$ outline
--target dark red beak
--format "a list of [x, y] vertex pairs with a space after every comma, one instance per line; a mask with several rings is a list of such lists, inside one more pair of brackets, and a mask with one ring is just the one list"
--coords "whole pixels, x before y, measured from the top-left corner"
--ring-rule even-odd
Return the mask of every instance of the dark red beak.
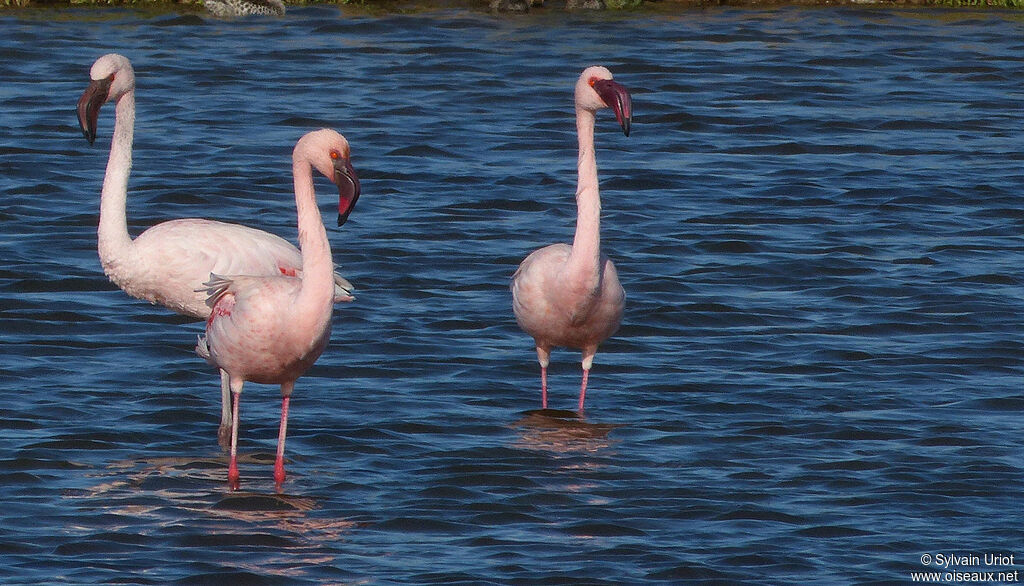
[[335, 168], [334, 177], [334, 181], [339, 189], [338, 226], [342, 226], [347, 220], [355, 206], [360, 194], [360, 185], [358, 177], [349, 160], [340, 158], [335, 160], [334, 164]]
[[100, 80], [92, 80], [80, 98], [77, 105], [77, 114], [82, 132], [91, 146], [96, 139], [98, 115], [101, 107], [108, 99], [110, 87], [113, 81], [113, 76]]
[[631, 97], [629, 91], [622, 85], [612, 80], [596, 80], [592, 86], [608, 107], [614, 111], [616, 118], [623, 130], [625, 135], [628, 136], [630, 132], [631, 118]]

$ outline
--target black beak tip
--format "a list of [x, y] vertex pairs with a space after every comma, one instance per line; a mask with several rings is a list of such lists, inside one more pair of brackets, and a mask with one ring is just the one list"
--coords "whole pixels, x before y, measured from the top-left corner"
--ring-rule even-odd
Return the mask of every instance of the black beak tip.
[[80, 128], [82, 134], [89, 144], [92, 146], [96, 138], [96, 132], [92, 130], [83, 118], [79, 114]]
[[347, 215], [339, 214], [337, 220], [337, 226], [339, 227], [343, 226], [346, 222], [348, 218], [348, 216]]

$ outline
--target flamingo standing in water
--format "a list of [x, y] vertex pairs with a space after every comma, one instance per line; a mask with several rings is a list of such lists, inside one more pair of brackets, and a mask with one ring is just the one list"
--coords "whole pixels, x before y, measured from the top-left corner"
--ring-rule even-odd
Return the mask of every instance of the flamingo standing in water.
[[239, 488], [237, 461], [238, 410], [241, 392], [246, 381], [280, 384], [282, 397], [281, 416], [274, 477], [279, 491], [285, 478], [283, 459], [289, 401], [296, 379], [313, 364], [325, 348], [330, 335], [334, 288], [332, 258], [327, 237], [316, 202], [312, 171], [314, 167], [338, 185], [342, 194], [358, 198], [359, 184], [351, 165], [349, 143], [339, 134], [326, 128], [304, 135], [293, 150], [293, 170], [299, 239], [302, 256], [302, 277], [279, 276], [267, 277], [211, 275], [206, 287], [212, 312], [206, 327], [206, 337], [199, 340], [197, 353], [228, 374], [233, 406], [228, 479], [233, 491]]
[[556, 346], [576, 348], [582, 351], [582, 381], [577, 409], [583, 410], [588, 376], [598, 345], [618, 330], [624, 309], [625, 293], [618, 280], [614, 264], [600, 251], [600, 201], [594, 143], [595, 112], [600, 109], [611, 108], [627, 137], [631, 121], [631, 98], [627, 89], [613, 80], [611, 72], [604, 67], [594, 66], [584, 70], [575, 85], [575, 107], [579, 147], [577, 200], [578, 212], [575, 236], [572, 245], [556, 244], [536, 250], [524, 259], [513, 276], [511, 286], [514, 313], [521, 328], [534, 338], [539, 363], [541, 368], [542, 408], [547, 408], [547, 369], [552, 348]]
[[[129, 59], [117, 54], [107, 54], [96, 60], [90, 71], [91, 82], [78, 101], [77, 112], [82, 131], [91, 145], [95, 141], [99, 112], [104, 102], [115, 101], [115, 120], [110, 152], [102, 189], [98, 233], [98, 251], [105, 274], [129, 295], [162, 305], [180, 314], [206, 320], [210, 314], [205, 294], [196, 291], [212, 274], [283, 275], [301, 276], [302, 256], [297, 248], [280, 237], [258, 230], [239, 225], [194, 218], [172, 220], [149, 228], [133, 240], [128, 233], [126, 215], [127, 185], [131, 167], [135, 112], [135, 75]], [[226, 373], [221, 372], [222, 416], [218, 435], [221, 443], [226, 445], [231, 433], [230, 393]], [[340, 195], [338, 225], [342, 225], [354, 207], [359, 193], [357, 189]], [[335, 302], [352, 301], [350, 282], [334, 274]]]

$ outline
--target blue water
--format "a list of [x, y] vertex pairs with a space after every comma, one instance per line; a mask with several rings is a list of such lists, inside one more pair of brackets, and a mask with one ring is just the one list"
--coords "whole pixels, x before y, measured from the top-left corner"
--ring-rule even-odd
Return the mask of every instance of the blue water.
[[[1024, 16], [1017, 12], [853, 9], [704, 10], [668, 15], [566, 15], [555, 10], [510, 19], [459, 11], [383, 17], [315, 7], [292, 9], [285, 18], [225, 22], [184, 15], [84, 10], [0, 15], [0, 255], [0, 428], [0, 581], [7, 583], [423, 583], [620, 584], [699, 582], [778, 584], [904, 583], [921, 570], [1012, 572], [1024, 564], [1024, 438]], [[104, 278], [95, 250], [98, 197], [112, 129], [112, 107], [104, 108], [95, 147], [82, 139], [73, 110], [94, 58], [112, 50], [128, 55], [137, 70], [138, 114], [128, 213], [133, 233], [167, 218], [199, 216], [239, 222], [295, 239], [289, 153], [301, 133], [326, 125], [348, 136], [364, 193], [347, 226], [329, 229], [335, 260], [357, 288], [357, 302], [337, 307], [330, 347], [297, 385], [291, 411], [284, 495], [274, 494], [272, 473], [279, 401], [277, 387], [248, 384], [242, 403], [242, 493], [227, 491], [225, 457], [216, 440], [220, 401], [217, 374], [191, 351], [202, 326], [125, 295]], [[539, 373], [530, 339], [514, 324], [507, 283], [519, 260], [539, 246], [572, 238], [576, 151], [570, 90], [581, 69], [603, 63], [633, 92], [634, 128], [625, 138], [608, 111], [599, 116], [597, 141], [603, 203], [603, 246], [616, 263], [628, 297], [623, 326], [596, 356], [584, 416], [540, 411]], [[573, 409], [581, 373], [575, 351], [558, 351], [551, 370], [551, 408]], [[947, 558], [994, 553], [1018, 557], [985, 566]], [[330, 218], [330, 186], [319, 185]]]

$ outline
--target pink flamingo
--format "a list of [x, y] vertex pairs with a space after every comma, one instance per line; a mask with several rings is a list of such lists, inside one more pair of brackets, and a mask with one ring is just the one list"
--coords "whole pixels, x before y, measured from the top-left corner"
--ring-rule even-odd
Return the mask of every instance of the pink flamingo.
[[[127, 185], [131, 167], [135, 112], [135, 75], [129, 59], [117, 54], [107, 54], [96, 60], [90, 71], [91, 82], [79, 100], [77, 110], [80, 126], [90, 145], [95, 141], [99, 112], [104, 102], [115, 101], [115, 122], [109, 158], [102, 188], [98, 234], [98, 251], [105, 274], [129, 295], [163, 305], [177, 313], [205, 320], [211, 315], [204, 293], [195, 291], [208, 279], [210, 274], [283, 275], [301, 276], [302, 256], [297, 248], [285, 240], [269, 233], [239, 225], [194, 218], [172, 220], [149, 228], [133, 240], [128, 233], [126, 215]], [[226, 445], [231, 431], [230, 396], [227, 375], [221, 372], [222, 416], [218, 435], [221, 443]], [[360, 190], [356, 189], [340, 195], [338, 226], [342, 225], [354, 207]], [[352, 284], [335, 274], [335, 302], [351, 301]]]
[[627, 89], [613, 80], [611, 72], [604, 67], [594, 66], [584, 70], [575, 86], [575, 106], [579, 147], [577, 200], [578, 212], [575, 236], [572, 245], [556, 244], [536, 250], [524, 259], [511, 280], [514, 313], [521, 328], [534, 338], [538, 360], [541, 368], [542, 408], [547, 408], [547, 368], [552, 347], [559, 346], [581, 349], [583, 370], [578, 409], [583, 411], [588, 375], [598, 346], [618, 329], [624, 309], [625, 293], [618, 280], [614, 264], [600, 251], [600, 201], [594, 143], [595, 112], [608, 106], [612, 109], [625, 134], [629, 135], [631, 116], [631, 98]]
[[293, 170], [299, 239], [302, 256], [302, 277], [280, 276], [264, 277], [211, 275], [206, 287], [212, 312], [206, 327], [206, 337], [199, 340], [197, 353], [228, 374], [233, 406], [228, 479], [233, 491], [239, 488], [237, 461], [238, 410], [241, 392], [245, 381], [280, 384], [282, 397], [281, 416], [274, 477], [279, 491], [285, 478], [283, 459], [289, 401], [296, 379], [313, 364], [325, 348], [330, 335], [334, 288], [332, 258], [327, 237], [316, 202], [312, 172], [314, 167], [338, 185], [341, 192], [358, 198], [359, 185], [350, 162], [350, 146], [343, 136], [327, 128], [306, 134], [298, 141], [293, 152]]

